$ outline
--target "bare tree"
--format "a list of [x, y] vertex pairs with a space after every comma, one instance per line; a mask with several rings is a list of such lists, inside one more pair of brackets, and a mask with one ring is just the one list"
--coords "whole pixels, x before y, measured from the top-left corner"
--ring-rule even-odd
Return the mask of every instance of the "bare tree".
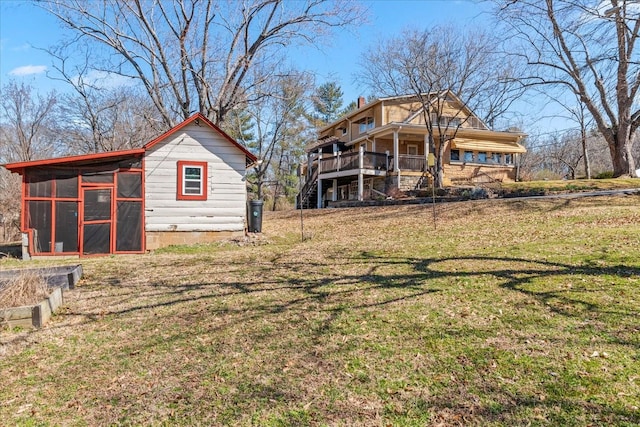
[[1, 143], [0, 150], [0, 159], [5, 162], [33, 160], [50, 156], [60, 149], [56, 139], [54, 129], [55, 122], [54, 117], [57, 98], [54, 91], [45, 95], [37, 94], [30, 85], [11, 81], [0, 89], [0, 138]]
[[48, 76], [66, 83], [73, 90], [61, 97], [60, 110], [64, 119], [61, 124], [65, 134], [65, 141], [68, 151], [75, 154], [121, 150], [140, 147], [152, 137], [161, 133], [165, 128], [161, 118], [148, 98], [132, 85], [120, 82], [114, 84], [112, 74], [91, 72], [89, 56], [85, 56], [82, 62], [77, 55], [72, 62], [66, 55], [63, 47], [47, 51], [56, 61], [53, 66], [54, 71]]
[[586, 179], [592, 179], [590, 155], [587, 142], [588, 128], [590, 124], [590, 118], [583, 103], [579, 103], [578, 106], [569, 110], [572, 117], [579, 126], [580, 137], [580, 141], [582, 149], [582, 156], [583, 158], [585, 175]]
[[153, 120], [155, 111], [154, 107], [149, 108], [147, 97], [139, 95], [134, 88], [128, 87], [107, 90], [87, 91], [77, 95], [69, 94], [62, 97], [64, 103], [60, 108], [66, 119], [62, 125], [65, 135], [65, 142], [69, 151], [75, 154], [123, 150], [140, 147], [164, 131], [164, 124]]
[[278, 195], [278, 186], [287, 187], [286, 183], [281, 181], [286, 175], [282, 173], [285, 167], [289, 168], [291, 163], [297, 163], [302, 150], [301, 148], [306, 141], [302, 124], [306, 124], [304, 107], [312, 87], [312, 80], [309, 75], [287, 72], [278, 81], [271, 84], [273, 87], [268, 90], [274, 94], [259, 104], [255, 104], [247, 109], [252, 118], [256, 134], [254, 140], [247, 145], [261, 161], [253, 169], [249, 181], [256, 186], [256, 197], [263, 198], [265, 185], [272, 184], [275, 190], [274, 197]]
[[[0, 89], [0, 164], [33, 160], [48, 157], [59, 152], [60, 146], [55, 129], [56, 97], [54, 92], [44, 95], [37, 94], [30, 85], [11, 81]], [[19, 226], [20, 198], [20, 177], [3, 168], [0, 171], [0, 213], [3, 219], [3, 232], [5, 226], [9, 225], [10, 235], [15, 236]]]
[[299, 163], [303, 144], [307, 141], [305, 131], [306, 120], [304, 108], [312, 86], [312, 80], [308, 75], [288, 71], [278, 80], [268, 84], [272, 86], [269, 90], [273, 95], [260, 103], [247, 106], [242, 115], [234, 116], [235, 129], [230, 132], [235, 137], [245, 135], [249, 138], [243, 141], [247, 146], [260, 160], [252, 169], [248, 179], [257, 198], [261, 199], [267, 195], [267, 186], [273, 191], [274, 197], [280, 194], [286, 194], [286, 188], [297, 185], [287, 181], [293, 172], [293, 164]]
[[487, 33], [479, 30], [462, 33], [459, 27], [447, 26], [438, 26], [424, 31], [408, 30], [381, 43], [364, 55], [362, 71], [358, 75], [360, 82], [380, 94], [389, 96], [407, 94], [414, 94], [422, 102], [424, 118], [432, 148], [435, 152], [436, 162], [434, 174], [435, 187], [442, 188], [444, 172], [443, 165], [445, 152], [448, 144], [455, 136], [459, 128], [469, 117], [463, 113], [469, 109], [480, 115], [481, 119], [493, 126], [508, 110], [510, 106], [521, 94], [521, 90], [514, 82], [517, 66], [508, 62], [495, 51], [496, 40]]
[[[578, 125], [580, 144], [582, 148], [582, 156], [584, 167], [584, 171], [586, 179], [591, 179], [592, 175], [591, 168], [591, 162], [588, 144], [588, 136], [589, 130], [593, 125], [593, 121], [591, 116], [583, 103], [580, 102], [579, 98], [574, 98], [574, 102], [564, 100], [563, 98], [548, 93], [544, 91], [538, 91], [538, 96], [546, 97], [550, 98], [551, 102], [560, 106], [565, 112], [565, 114], [550, 116], [553, 118], [562, 117]], [[548, 116], [543, 118], [549, 118]]]
[[517, 41], [512, 51], [514, 55], [527, 61], [530, 73], [521, 80], [528, 87], [543, 85], [550, 90], [568, 91], [576, 95], [590, 113], [599, 131], [607, 142], [613, 166], [614, 176], [633, 176], [635, 167], [633, 148], [636, 131], [640, 123], [640, 110], [637, 97], [640, 86], [640, 56], [636, 46], [640, 32], [640, 3], [630, 0], [612, 0], [593, 2], [578, 0], [493, 0], [497, 5], [497, 16], [509, 28], [506, 38]]
[[555, 134], [551, 142], [551, 149], [549, 150], [550, 158], [556, 162], [556, 169], [558, 174], [567, 179], [575, 180], [577, 170], [584, 157], [581, 147], [582, 139], [580, 135], [570, 134], [566, 134], [562, 136]]
[[189, 116], [195, 111], [200, 111], [217, 124], [221, 124], [229, 111], [240, 105], [249, 104], [268, 94], [262, 91], [263, 83], [273, 77], [274, 66], [281, 58], [282, 48], [297, 43], [313, 43], [333, 28], [346, 26], [360, 21], [362, 16], [357, 3], [346, 0], [305, 0], [286, 2], [282, 0], [177, 0], [170, 2], [155, 0], [105, 0], [90, 2], [82, 0], [44, 0], [38, 3], [78, 35], [78, 40], [88, 40], [99, 48], [105, 48], [113, 62], [96, 63], [96, 68], [135, 79], [140, 82], [162, 117], [167, 128]]
[[0, 168], [0, 227], [3, 231], [0, 235], [0, 241], [6, 241], [13, 240], [19, 235], [20, 225], [19, 217], [20, 211], [20, 192], [21, 176], [14, 174], [3, 168]]

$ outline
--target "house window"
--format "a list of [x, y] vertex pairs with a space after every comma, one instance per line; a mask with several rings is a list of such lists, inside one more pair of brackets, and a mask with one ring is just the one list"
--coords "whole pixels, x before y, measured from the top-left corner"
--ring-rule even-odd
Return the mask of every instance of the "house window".
[[500, 164], [501, 162], [501, 153], [492, 153], [492, 162], [496, 164]]
[[460, 151], [457, 149], [452, 149], [450, 152], [450, 161], [460, 161]]
[[486, 163], [487, 161], [487, 153], [485, 152], [479, 152], [478, 155], [477, 162], [482, 163]]
[[473, 162], [474, 160], [473, 152], [471, 151], [465, 151], [464, 154], [464, 162]]
[[410, 155], [418, 155], [418, 146], [414, 144], [408, 144], [407, 147], [407, 154]]
[[178, 185], [177, 200], [207, 200], [207, 162], [178, 161]]
[[509, 165], [513, 164], [513, 155], [509, 153], [506, 153], [504, 156], [504, 162]]
[[461, 124], [460, 118], [449, 116], [442, 115], [440, 116], [436, 113], [431, 113], [431, 119], [432, 125], [441, 128], [458, 128]]
[[365, 132], [370, 129], [374, 129], [374, 121], [373, 117], [366, 117], [359, 122], [359, 133], [361, 134]]
[[347, 133], [347, 128], [343, 127], [344, 128], [340, 128], [342, 132], [342, 135], [346, 135]]

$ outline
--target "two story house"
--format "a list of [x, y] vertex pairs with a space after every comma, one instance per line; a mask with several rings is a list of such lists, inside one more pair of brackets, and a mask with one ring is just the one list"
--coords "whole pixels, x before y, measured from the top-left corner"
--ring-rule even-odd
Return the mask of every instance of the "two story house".
[[446, 144], [443, 159], [444, 184], [448, 186], [460, 183], [499, 182], [516, 180], [517, 155], [527, 151], [519, 142], [526, 135], [519, 132], [493, 131], [454, 95], [448, 92], [436, 94], [425, 94], [421, 98], [411, 95], [381, 98], [367, 104], [361, 96], [356, 110], [320, 129], [317, 141], [307, 146], [307, 161], [301, 166], [301, 177], [304, 183], [299, 202], [306, 208], [324, 207], [345, 200], [364, 200], [382, 197], [395, 190], [406, 191], [431, 185], [433, 181], [432, 173], [433, 155], [442, 140]]

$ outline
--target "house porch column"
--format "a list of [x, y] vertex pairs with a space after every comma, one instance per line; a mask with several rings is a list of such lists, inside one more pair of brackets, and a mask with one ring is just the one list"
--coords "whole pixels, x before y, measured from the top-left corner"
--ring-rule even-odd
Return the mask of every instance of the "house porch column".
[[399, 134], [398, 130], [394, 130], [393, 135], [393, 163], [394, 171], [398, 171], [399, 169]]
[[364, 147], [361, 145], [359, 148], [359, 161], [358, 184], [358, 199], [359, 201], [363, 201], [363, 183], [363, 176], [364, 158], [363, 160], [364, 154]]
[[425, 172], [428, 167], [429, 149], [429, 136], [430, 135], [426, 134], [424, 136], [424, 145], [425, 165]]
[[338, 191], [338, 181], [337, 179], [333, 179], [332, 186], [332, 201], [337, 201]]
[[393, 159], [394, 165], [394, 170], [397, 175], [397, 188], [400, 189], [400, 176], [401, 172], [399, 166], [399, 129], [393, 131], [393, 143], [394, 155]]
[[322, 181], [319, 177], [317, 182], [318, 182], [317, 186], [318, 190], [317, 197], [317, 208], [323, 208], [322, 203], [322, 189], [323, 191], [322, 185]]

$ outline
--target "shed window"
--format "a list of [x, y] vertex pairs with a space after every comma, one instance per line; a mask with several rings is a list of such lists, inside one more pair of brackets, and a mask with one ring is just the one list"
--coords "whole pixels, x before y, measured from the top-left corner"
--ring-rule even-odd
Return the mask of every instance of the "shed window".
[[457, 149], [452, 149], [450, 152], [450, 160], [453, 161], [460, 161], [460, 151]]
[[196, 162], [178, 161], [178, 192], [177, 196], [178, 200], [207, 200], [207, 195], [206, 181], [207, 179], [207, 162]]

